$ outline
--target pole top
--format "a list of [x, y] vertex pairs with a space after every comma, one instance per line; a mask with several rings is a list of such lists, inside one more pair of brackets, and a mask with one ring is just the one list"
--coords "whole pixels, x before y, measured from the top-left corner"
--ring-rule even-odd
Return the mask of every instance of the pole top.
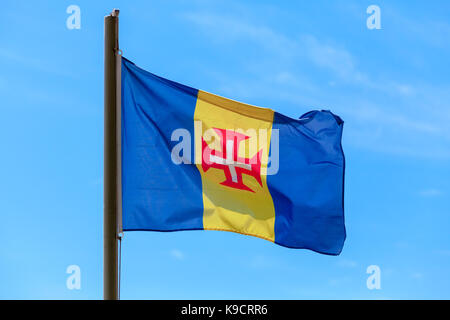
[[118, 9], [113, 9], [113, 12], [112, 10], [111, 16], [116, 17], [120, 16], [119, 15], [120, 10]]

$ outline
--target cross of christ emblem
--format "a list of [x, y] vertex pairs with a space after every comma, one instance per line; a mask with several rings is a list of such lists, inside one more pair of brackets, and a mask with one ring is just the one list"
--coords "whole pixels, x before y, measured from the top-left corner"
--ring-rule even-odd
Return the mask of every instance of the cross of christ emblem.
[[226, 178], [221, 184], [232, 188], [253, 192], [255, 192], [243, 183], [243, 174], [253, 177], [262, 187], [261, 172], [261, 163], [262, 149], [257, 152], [252, 158], [244, 158], [239, 156], [238, 153], [240, 143], [250, 138], [249, 136], [232, 130], [213, 128], [218, 135], [220, 139], [221, 150], [211, 149], [202, 137], [202, 168], [205, 173], [211, 168], [223, 170]]

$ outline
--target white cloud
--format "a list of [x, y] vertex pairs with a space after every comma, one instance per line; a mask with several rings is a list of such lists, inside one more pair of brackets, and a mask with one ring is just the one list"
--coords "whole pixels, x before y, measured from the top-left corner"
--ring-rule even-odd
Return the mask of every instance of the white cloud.
[[[229, 45], [238, 40], [243, 40], [261, 48], [256, 59], [241, 61], [244, 67], [254, 72], [254, 79], [227, 79], [220, 75], [221, 81], [226, 83], [220, 86], [224, 94], [245, 99], [269, 99], [285, 101], [303, 108], [302, 113], [313, 107], [318, 109], [327, 108], [342, 116], [347, 125], [344, 133], [347, 143], [355, 147], [382, 153], [417, 157], [445, 159], [450, 158], [450, 109], [449, 105], [450, 97], [448, 85], [437, 86], [425, 83], [408, 83], [408, 79], [392, 79], [386, 77], [382, 69], [369, 72], [361, 69], [357, 60], [344, 46], [318, 38], [311, 34], [301, 34], [297, 36], [289, 36], [276, 31], [268, 26], [248, 23], [238, 19], [208, 12], [193, 12], [183, 15], [186, 20], [198, 26], [215, 41], [220, 45]], [[321, 71], [320, 77], [314, 75]]]
[[312, 35], [303, 35], [300, 39], [300, 46], [306, 50], [308, 59], [318, 66], [329, 70], [335, 73], [339, 78], [355, 81], [368, 81], [367, 76], [358, 71], [355, 66], [355, 60], [347, 50], [321, 42]]
[[237, 19], [224, 17], [223, 15], [218, 15], [206, 12], [191, 12], [183, 14], [183, 17], [189, 21], [203, 28], [204, 31], [210, 34], [215, 41], [227, 41], [239, 39], [244, 39], [252, 41], [270, 50], [282, 55], [290, 55], [290, 53], [295, 52], [298, 47], [298, 44], [287, 37], [265, 26], [255, 26]]
[[366, 76], [356, 70], [354, 59], [347, 50], [321, 42], [312, 35], [308, 34], [293, 38], [284, 35], [266, 26], [258, 26], [243, 22], [235, 18], [230, 18], [206, 12], [192, 12], [184, 14], [184, 18], [192, 23], [201, 27], [205, 32], [210, 34], [214, 40], [225, 42], [240, 39], [251, 41], [276, 54], [284, 58], [293, 58], [297, 59], [301, 57], [305, 58], [309, 60], [319, 67], [330, 70], [340, 77], [357, 81], [366, 81]]
[[170, 251], [170, 255], [175, 259], [180, 260], [184, 260], [185, 258], [185, 254], [181, 251], [177, 249], [173, 249]]
[[423, 274], [419, 272], [415, 272], [411, 274], [411, 278], [415, 279], [419, 279], [423, 278]]
[[352, 280], [348, 277], [335, 277], [337, 278], [332, 278], [328, 280], [328, 282], [329, 286], [334, 287], [339, 287], [344, 285], [350, 282]]
[[442, 256], [450, 257], [450, 249], [448, 250], [442, 249], [444, 250], [435, 250], [435, 253]]
[[40, 58], [36, 58], [36, 56], [27, 56], [23, 55], [16, 51], [5, 48], [0, 48], [0, 58], [6, 60], [10, 63], [21, 66], [25, 68], [31, 68], [36, 70], [42, 72], [53, 74], [59, 76], [74, 77], [73, 73], [70, 72], [70, 68], [68, 69], [58, 68], [50, 61], [43, 60]]
[[450, 24], [445, 21], [431, 20], [427, 18], [423, 18], [417, 17], [413, 18], [400, 14], [400, 10], [391, 10], [386, 13], [393, 23], [394, 28], [402, 30], [404, 35], [409, 37], [413, 37], [415, 41], [417, 41], [437, 47], [448, 47], [449, 45], [448, 39], [450, 38]]
[[248, 263], [249, 267], [257, 269], [263, 269], [272, 268], [278, 265], [278, 263], [273, 259], [269, 257], [261, 255], [251, 257], [248, 261]]
[[440, 196], [444, 193], [442, 191], [438, 189], [431, 188], [429, 189], [425, 189], [420, 191], [419, 194], [420, 196], [425, 197], [435, 197]]
[[345, 268], [353, 268], [357, 267], [358, 263], [356, 261], [345, 259], [340, 259], [337, 263], [338, 266]]
[[91, 185], [98, 186], [102, 186], [103, 184], [103, 177], [97, 177], [99, 178], [92, 179], [90, 182]]

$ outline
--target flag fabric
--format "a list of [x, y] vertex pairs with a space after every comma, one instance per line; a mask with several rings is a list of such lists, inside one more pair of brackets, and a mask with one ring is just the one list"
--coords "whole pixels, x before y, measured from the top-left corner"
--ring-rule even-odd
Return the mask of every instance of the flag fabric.
[[345, 161], [341, 143], [343, 120], [329, 111], [312, 111], [295, 120], [272, 110], [241, 103], [183, 85], [157, 76], [138, 67], [129, 60], [122, 58], [121, 69], [121, 153], [122, 221], [123, 231], [147, 230], [152, 231], [211, 230], [229, 231], [262, 238], [289, 248], [303, 248], [326, 254], [337, 255], [341, 252], [346, 236], [343, 203]]

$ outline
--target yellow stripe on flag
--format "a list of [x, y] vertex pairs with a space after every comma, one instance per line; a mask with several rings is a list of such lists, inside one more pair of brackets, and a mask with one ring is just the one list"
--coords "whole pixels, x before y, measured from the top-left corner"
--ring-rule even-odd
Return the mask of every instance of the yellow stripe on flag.
[[[219, 230], [236, 232], [255, 236], [273, 241], [275, 237], [274, 232], [275, 213], [274, 206], [266, 181], [266, 176], [273, 116], [273, 110], [261, 108], [241, 103], [211, 94], [203, 91], [199, 91], [194, 115], [195, 127], [195, 149], [196, 163], [202, 179], [204, 212], [203, 217], [204, 230]], [[233, 155], [232, 146], [237, 147], [237, 155]], [[247, 163], [250, 159], [254, 160], [251, 164]], [[205, 150], [209, 150], [213, 154], [208, 154]], [[209, 163], [205, 163], [205, 159], [209, 159]], [[219, 134], [226, 132], [226, 136]]]

